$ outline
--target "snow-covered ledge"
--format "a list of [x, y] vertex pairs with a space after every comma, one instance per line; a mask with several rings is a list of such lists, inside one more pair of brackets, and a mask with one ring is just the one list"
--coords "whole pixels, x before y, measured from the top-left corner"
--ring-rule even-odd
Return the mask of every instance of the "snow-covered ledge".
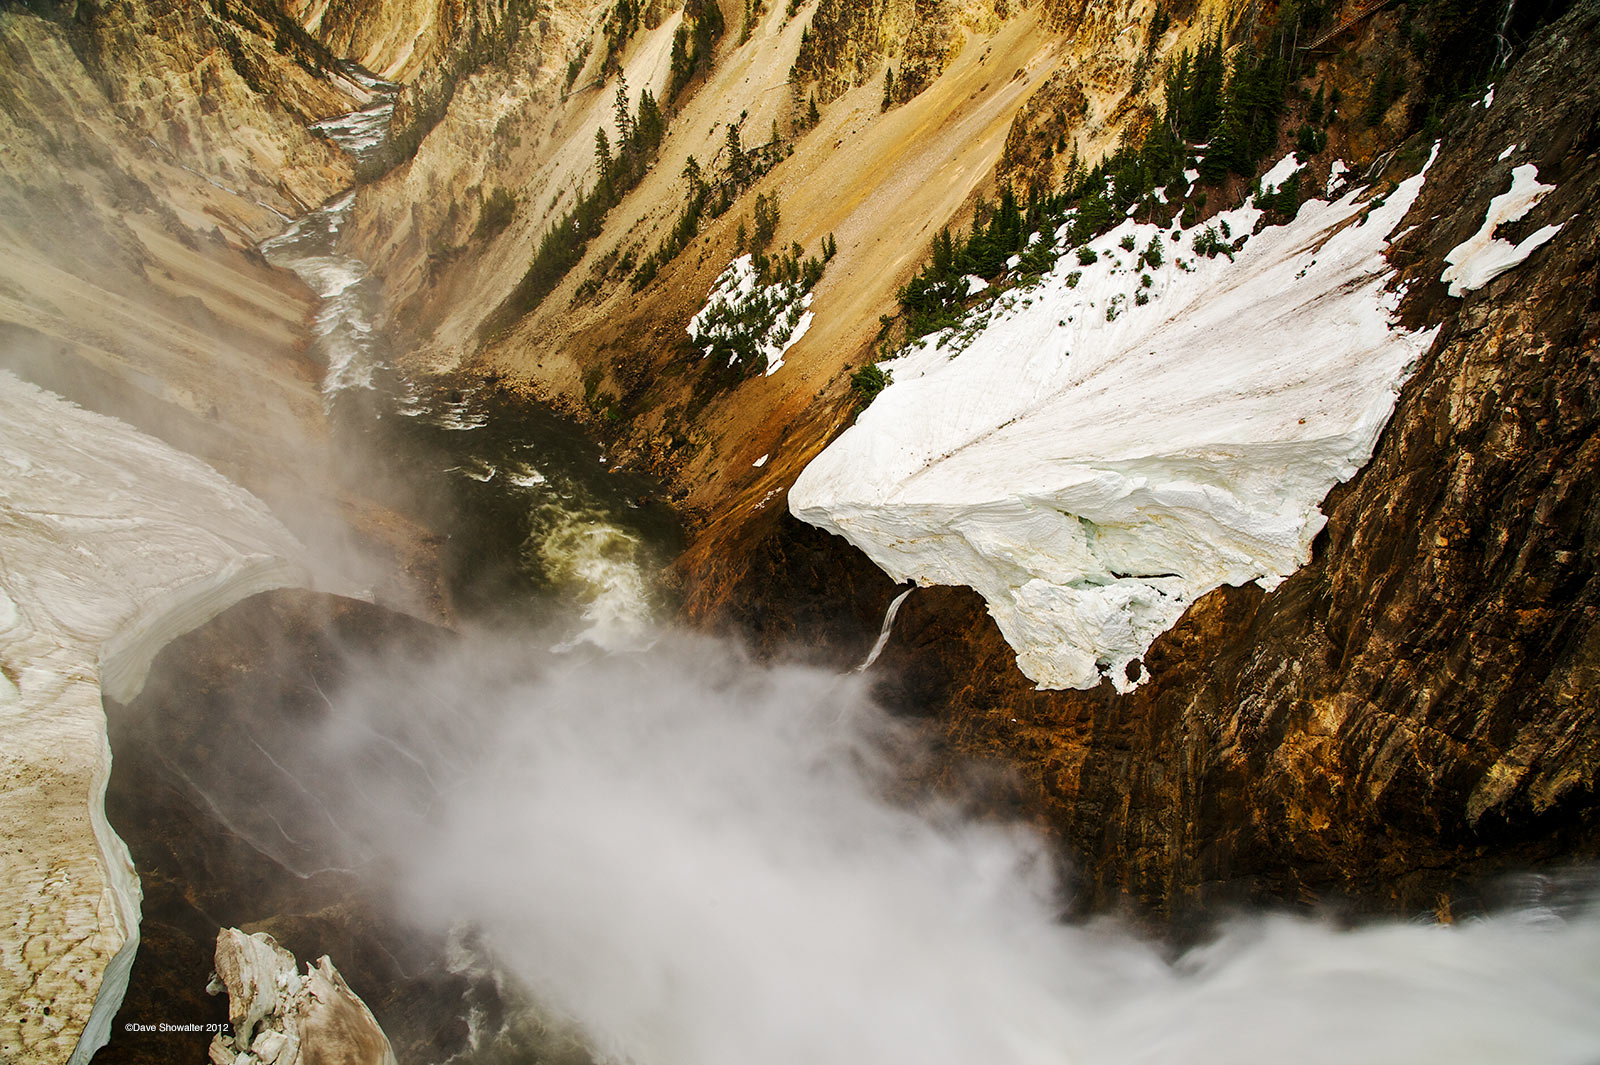
[[256, 499], [203, 463], [110, 418], [91, 413], [0, 370], [0, 735], [0, 1002], [0, 1060], [41, 1063], [85, 1062], [105, 1040], [126, 986], [138, 933], [140, 888], [126, 848], [106, 822], [103, 805], [111, 758], [100, 691], [125, 701], [138, 693], [152, 658], [166, 643], [256, 591], [315, 584], [303, 546]]
[[[884, 366], [893, 381], [846, 432], [807, 466], [788, 496], [795, 516], [848, 538], [896, 580], [971, 586], [981, 593], [1023, 672], [1043, 688], [1091, 688], [1105, 675], [1122, 691], [1146, 675], [1131, 664], [1205, 591], [1255, 580], [1270, 588], [1307, 561], [1326, 493], [1367, 461], [1405, 378], [1435, 333], [1408, 333], [1394, 325], [1386, 241], [1421, 189], [1419, 174], [1379, 201], [1307, 202], [1292, 225], [1262, 230], [1235, 253], [1206, 258], [1193, 249], [1205, 226], [1182, 232], [1127, 221], [1092, 242], [1093, 255], [1066, 253], [1039, 286], [1002, 295], [981, 324], [937, 334]], [[1249, 203], [1212, 221], [1212, 236], [1225, 243], [1250, 234], [1261, 213]], [[1292, 156], [1263, 180], [1275, 186], [1293, 172]], [[1157, 266], [1142, 255], [1153, 244], [1160, 249]]]

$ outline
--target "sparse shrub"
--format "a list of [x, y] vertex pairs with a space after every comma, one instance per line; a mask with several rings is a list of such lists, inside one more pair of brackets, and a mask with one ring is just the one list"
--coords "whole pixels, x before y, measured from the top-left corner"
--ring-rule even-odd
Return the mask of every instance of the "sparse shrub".
[[869, 364], [859, 368], [852, 373], [850, 380], [850, 388], [856, 399], [858, 409], [864, 409], [892, 382], [892, 376], [875, 365]]
[[1163, 264], [1164, 254], [1160, 235], [1152, 238], [1141, 257], [1141, 262], [1152, 268], [1158, 268]]
[[516, 201], [515, 196], [508, 190], [503, 187], [496, 187], [484, 201], [480, 213], [474, 236], [478, 239], [486, 239], [499, 234], [509, 225], [515, 215]]
[[1098, 259], [1098, 254], [1091, 248], [1086, 245], [1077, 249], [1077, 260], [1080, 265], [1086, 266], [1095, 263]]
[[1221, 237], [1214, 226], [1209, 225], [1195, 236], [1193, 243], [1194, 252], [1207, 258], [1213, 258], [1220, 253], [1225, 254], [1232, 260], [1232, 249]]

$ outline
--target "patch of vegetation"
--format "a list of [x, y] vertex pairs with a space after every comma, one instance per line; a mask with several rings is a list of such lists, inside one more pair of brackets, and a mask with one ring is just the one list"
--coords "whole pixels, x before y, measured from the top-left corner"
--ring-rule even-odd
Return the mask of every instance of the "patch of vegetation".
[[616, 90], [614, 113], [618, 134], [615, 155], [603, 126], [596, 130], [596, 183], [545, 233], [522, 280], [485, 324], [486, 332], [502, 330], [534, 309], [584, 256], [589, 241], [600, 232], [607, 212], [641, 181], [655, 157], [666, 128], [666, 119], [649, 90], [641, 92], [636, 113], [629, 114], [626, 78], [620, 78]]
[[516, 198], [511, 192], [503, 187], [496, 187], [484, 200], [474, 234], [474, 239], [483, 240], [496, 236], [508, 226], [514, 217], [516, 205]]
[[[750, 375], [767, 371], [769, 353], [782, 351], [793, 340], [810, 303], [809, 294], [825, 270], [825, 257], [807, 256], [798, 242], [775, 257], [759, 252], [735, 260], [721, 276], [703, 308], [690, 325], [687, 347], [711, 362], [710, 371], [701, 378], [700, 390], [707, 393], [732, 385]], [[831, 237], [824, 241], [824, 256]]]
[[[721, 217], [744, 192], [783, 158], [783, 147], [774, 130], [771, 141], [748, 149], [743, 145], [741, 131], [746, 116], [742, 115], [738, 123], [728, 123], [718, 172], [708, 177], [692, 155], [681, 172], [686, 185], [685, 206], [659, 247], [643, 260], [633, 275], [632, 284], [635, 291], [640, 291], [653, 280], [661, 268], [674, 259], [698, 235], [703, 219]], [[758, 251], [765, 248], [774, 237], [780, 218], [780, 210], [776, 195], [758, 194], [754, 207], [754, 232], [749, 238], [749, 249]]]
[[858, 411], [869, 405], [892, 381], [892, 375], [872, 363], [856, 369], [852, 374], [850, 380], [850, 391], [855, 398]]
[[708, 71], [713, 60], [715, 45], [725, 31], [725, 19], [716, 0], [686, 0], [683, 11], [683, 20], [675, 34], [670, 59], [670, 77], [666, 98], [669, 103], [673, 103], [692, 80]]
[[[909, 340], [959, 322], [967, 303], [965, 276], [971, 274], [993, 283], [1008, 271], [1008, 257], [1028, 251], [1027, 272], [1019, 259], [1013, 281], [1050, 267], [1057, 247], [1076, 249], [1079, 265], [1091, 265], [1099, 256], [1087, 243], [1130, 216], [1167, 221], [1181, 211], [1184, 227], [1196, 225], [1205, 202], [1205, 191], [1192, 188], [1184, 171], [1198, 171], [1200, 182], [1214, 184], [1232, 174], [1251, 175], [1276, 142], [1287, 91], [1307, 62], [1294, 45], [1327, 18], [1324, 6], [1285, 3], [1258, 43], [1246, 42], [1228, 63], [1221, 28], [1194, 52], [1184, 51], [1164, 71], [1164, 109], [1138, 146], [1125, 145], [1089, 169], [1073, 154], [1060, 190], [1029, 187], [1025, 203], [1007, 188], [993, 212], [981, 202], [965, 238], [943, 231], [935, 238], [928, 264], [899, 292]], [[1140, 255], [1140, 265], [1160, 266], [1163, 252], [1155, 242]], [[1215, 253], [1231, 254], [1233, 248], [1218, 235]], [[1171, 194], [1163, 200], [1154, 194], [1162, 187]], [[1026, 243], [1035, 231], [1041, 236], [1035, 245]], [[1131, 236], [1123, 249], [1135, 250]]]

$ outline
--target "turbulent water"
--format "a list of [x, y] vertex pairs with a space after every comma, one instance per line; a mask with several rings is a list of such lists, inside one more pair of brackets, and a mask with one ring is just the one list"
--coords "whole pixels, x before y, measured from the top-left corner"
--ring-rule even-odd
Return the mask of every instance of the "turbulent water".
[[[340, 236], [357, 196], [351, 191], [308, 213], [260, 248], [269, 261], [296, 274], [322, 298], [314, 323], [314, 353], [325, 365], [323, 396], [364, 490], [419, 516], [443, 536], [441, 553], [457, 606], [466, 615], [510, 615], [520, 622], [566, 619], [569, 640], [587, 640], [614, 649], [639, 641], [664, 603], [656, 575], [678, 541], [677, 524], [652, 479], [612, 471], [604, 454], [573, 422], [540, 405], [472, 383], [412, 380], [398, 369], [382, 314], [382, 283], [364, 262], [340, 249]], [[382, 147], [393, 102], [388, 84], [364, 77], [381, 94], [370, 108], [321, 124], [325, 132], [360, 159]], [[357, 455], [380, 456], [386, 467], [373, 472]]]
[[343, 63], [340, 72], [364, 92], [371, 95], [371, 101], [365, 108], [313, 124], [311, 128], [332, 140], [362, 164], [376, 158], [389, 141], [390, 125], [399, 86], [375, 76], [353, 63]]
[[335, 252], [340, 229], [347, 219], [356, 195], [352, 191], [301, 217], [282, 234], [261, 244], [261, 252], [275, 265], [291, 270], [323, 299], [314, 322], [314, 352], [325, 364], [323, 392], [328, 399], [349, 388], [371, 388], [381, 361], [381, 342], [379, 330], [380, 290], [361, 260]]

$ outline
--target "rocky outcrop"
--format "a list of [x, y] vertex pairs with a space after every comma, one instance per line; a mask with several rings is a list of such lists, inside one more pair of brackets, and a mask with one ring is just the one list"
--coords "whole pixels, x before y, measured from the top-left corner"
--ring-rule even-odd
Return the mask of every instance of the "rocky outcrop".
[[226, 992], [229, 1000], [229, 1031], [213, 1036], [208, 1059], [217, 1065], [395, 1065], [396, 1058], [381, 1028], [360, 998], [349, 988], [326, 954], [298, 974], [294, 957], [263, 931], [249, 936], [237, 929], [224, 929], [217, 935], [214, 982], [207, 988], [215, 993]]

